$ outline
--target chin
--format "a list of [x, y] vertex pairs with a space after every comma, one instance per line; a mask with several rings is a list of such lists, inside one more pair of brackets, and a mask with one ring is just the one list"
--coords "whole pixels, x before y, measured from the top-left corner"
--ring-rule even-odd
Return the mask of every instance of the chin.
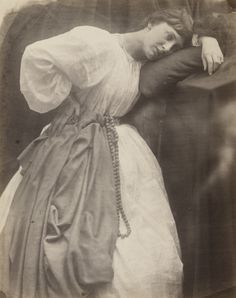
[[156, 55], [152, 55], [154, 54], [147, 56], [147, 59], [150, 61], [155, 61], [159, 59], [160, 57]]
[[146, 56], [147, 60], [151, 61], [155, 61], [159, 59], [160, 59], [160, 57], [159, 53], [153, 52], [154, 51], [150, 51], [146, 53]]

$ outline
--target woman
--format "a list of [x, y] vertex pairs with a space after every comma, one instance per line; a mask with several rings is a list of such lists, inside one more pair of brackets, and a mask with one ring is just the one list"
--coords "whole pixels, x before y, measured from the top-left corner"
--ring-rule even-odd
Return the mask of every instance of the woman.
[[[1, 291], [8, 297], [41, 298], [50, 297], [123, 297], [181, 297], [182, 285], [182, 264], [176, 227], [169, 205], [159, 165], [151, 151], [135, 129], [128, 125], [119, 125], [119, 118], [130, 110], [138, 98], [139, 72], [144, 61], [158, 59], [174, 50], [182, 47], [190, 41], [192, 24], [190, 16], [184, 10], [165, 10], [153, 14], [147, 18], [145, 24], [141, 30], [124, 34], [112, 34], [98, 28], [86, 26], [77, 27], [67, 33], [37, 42], [27, 47], [22, 58], [20, 83], [22, 92], [30, 108], [40, 114], [59, 107], [58, 113], [49, 126], [44, 129], [40, 136], [29, 145], [19, 158], [21, 169], [9, 184], [3, 195], [9, 201], [5, 206], [7, 217], [3, 222], [0, 238], [1, 254]], [[222, 61], [223, 57], [216, 40], [209, 38], [202, 38], [204, 59], [210, 72]], [[13, 195], [9, 194], [14, 182], [15, 189]], [[209, 48], [211, 52], [209, 61], [208, 58]]]

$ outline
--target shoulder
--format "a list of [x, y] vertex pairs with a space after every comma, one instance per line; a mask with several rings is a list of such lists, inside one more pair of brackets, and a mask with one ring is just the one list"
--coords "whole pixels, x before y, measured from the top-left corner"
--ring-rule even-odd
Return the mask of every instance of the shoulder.
[[111, 35], [108, 31], [98, 27], [93, 26], [89, 26], [85, 25], [86, 26], [79, 26], [75, 27], [69, 31], [71, 32], [81, 34], [85, 34], [85, 37], [88, 34], [92, 36], [96, 35], [97, 33], [100, 36], [107, 36]]
[[112, 35], [111, 33], [103, 29], [97, 27], [89, 26], [80, 26], [73, 28], [70, 32], [70, 34], [84, 42], [92, 45], [93, 44], [101, 44], [106, 43], [106, 45], [111, 44], [113, 40]]
[[112, 34], [109, 32], [103, 29], [97, 27], [89, 26], [79, 26], [74, 28], [70, 31], [70, 33], [71, 37], [75, 39], [80, 44], [80, 48], [83, 53], [83, 51], [85, 52], [89, 55], [102, 56], [106, 56], [107, 60], [111, 55], [111, 58], [114, 54], [116, 50], [116, 46], [115, 41]]

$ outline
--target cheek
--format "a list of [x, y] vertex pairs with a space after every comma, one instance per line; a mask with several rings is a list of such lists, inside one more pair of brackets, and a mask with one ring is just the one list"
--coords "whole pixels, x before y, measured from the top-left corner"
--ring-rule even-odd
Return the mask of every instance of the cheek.
[[152, 38], [151, 34], [147, 34], [144, 40], [144, 46], [146, 47], [150, 46], [151, 42], [152, 42]]
[[152, 44], [164, 44], [162, 43], [166, 42], [166, 34], [164, 32], [156, 30], [157, 31], [153, 31], [150, 37], [150, 39], [152, 42]]
[[160, 37], [160, 33], [153, 30], [150, 30], [147, 34], [145, 38], [146, 39], [146, 43], [147, 45], [151, 45], [155, 44], [159, 41], [161, 36]]
[[142, 51], [143, 54], [149, 61], [152, 55], [152, 47], [149, 43], [145, 43], [143, 46]]
[[151, 36], [152, 35], [147, 35], [145, 39], [143, 41], [143, 48], [144, 52], [149, 52], [153, 45], [154, 45], [153, 40]]

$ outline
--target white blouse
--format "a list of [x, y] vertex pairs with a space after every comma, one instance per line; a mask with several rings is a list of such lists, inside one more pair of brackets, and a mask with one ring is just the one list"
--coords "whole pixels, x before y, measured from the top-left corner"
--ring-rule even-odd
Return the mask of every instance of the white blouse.
[[141, 63], [135, 60], [123, 49], [121, 35], [117, 34], [111, 34], [104, 30], [95, 27], [87, 26], [79, 26], [66, 33], [44, 40], [38, 41], [26, 47], [22, 59], [20, 77], [20, 87], [31, 110], [41, 113], [47, 112], [59, 106], [66, 99], [70, 92], [73, 85], [78, 103], [85, 105], [89, 109], [103, 114], [108, 113], [114, 116], [121, 116], [128, 112], [135, 102], [138, 96], [138, 88]]

